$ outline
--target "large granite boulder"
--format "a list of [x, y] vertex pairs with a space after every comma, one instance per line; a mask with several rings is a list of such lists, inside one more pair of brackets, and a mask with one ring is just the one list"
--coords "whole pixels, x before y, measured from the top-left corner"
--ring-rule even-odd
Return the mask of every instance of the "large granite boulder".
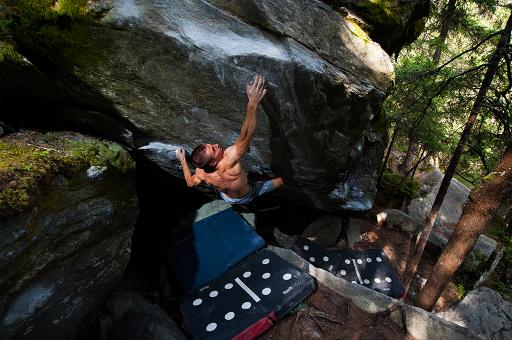
[[[445, 175], [435, 168], [434, 171], [421, 174], [420, 179], [425, 192], [425, 197], [422, 197], [412, 200], [408, 207], [408, 214], [415, 220], [420, 221], [424, 221], [429, 213], [434, 202], [442, 180]], [[463, 206], [469, 196], [470, 189], [456, 179], [452, 179], [438, 216], [441, 222], [445, 222], [451, 224], [456, 224], [460, 218]], [[440, 222], [436, 224], [440, 227]]]
[[447, 310], [436, 314], [439, 317], [446, 320], [467, 328], [471, 330], [483, 338], [493, 340], [503, 340], [512, 338], [512, 304], [504, 299], [496, 292], [488, 288], [479, 288], [470, 292], [458, 303]]
[[179, 176], [181, 171], [172, 151], [179, 145], [190, 151], [198, 142], [215, 142], [230, 146], [236, 139], [245, 115], [245, 85], [259, 72], [268, 78], [268, 93], [258, 114], [258, 131], [243, 164], [252, 175], [282, 175], [289, 186], [290, 197], [306, 198], [310, 205], [327, 210], [349, 209], [364, 210], [371, 208], [376, 187], [377, 170], [381, 162], [386, 134], [380, 107], [393, 83], [394, 71], [390, 59], [381, 47], [363, 34], [354, 21], [348, 20], [321, 1], [299, 0], [282, 0], [215, 1], [183, 0], [158, 1], [107, 0], [88, 1], [86, 8], [66, 3], [28, 6], [33, 0], [18, 1], [18, 17], [28, 19], [19, 21], [15, 30], [15, 39], [38, 68], [86, 108], [80, 112], [80, 123], [92, 125], [96, 119], [86, 119], [87, 111], [123, 123], [118, 133], [132, 137], [135, 147], [146, 147], [142, 152], [170, 173]]
[[9, 135], [0, 139], [0, 272], [0, 339], [52, 339], [69, 337], [83, 317], [109, 293], [117, 283], [129, 259], [131, 240], [138, 211], [136, 192], [134, 180], [134, 164], [125, 150], [119, 145], [77, 134], [65, 133], [42, 133], [26, 132], [14, 135]]

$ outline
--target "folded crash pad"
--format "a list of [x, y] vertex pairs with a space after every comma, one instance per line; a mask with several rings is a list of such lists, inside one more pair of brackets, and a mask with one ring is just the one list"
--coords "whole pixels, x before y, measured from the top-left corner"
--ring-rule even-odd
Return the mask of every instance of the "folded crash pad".
[[193, 292], [184, 299], [181, 305], [182, 314], [193, 339], [252, 339], [272, 326], [274, 322], [283, 316], [314, 291], [315, 286], [312, 278], [269, 250], [265, 248], [249, 257], [219, 277]]
[[229, 208], [194, 223], [187, 233], [178, 240], [170, 244], [167, 248], [167, 256], [178, 279], [181, 283], [185, 291], [190, 291], [203, 285], [207, 282], [216, 278], [243, 259], [265, 246], [265, 242], [245, 220], [241, 215]]
[[398, 276], [389, 261], [385, 253], [380, 249], [348, 250], [327, 250], [305, 238], [299, 238], [293, 246], [293, 251], [317, 267], [328, 271], [334, 275], [350, 282], [359, 284], [392, 297], [399, 298], [403, 297], [405, 290]]

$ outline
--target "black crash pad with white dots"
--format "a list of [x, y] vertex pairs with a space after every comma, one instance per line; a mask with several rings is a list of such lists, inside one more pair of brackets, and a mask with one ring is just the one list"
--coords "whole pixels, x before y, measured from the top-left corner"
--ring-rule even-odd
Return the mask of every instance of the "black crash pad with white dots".
[[269, 250], [263, 249], [247, 258], [216, 279], [192, 293], [183, 300], [181, 308], [186, 325], [194, 339], [252, 339], [272, 326], [274, 322], [282, 317], [300, 302], [312, 293], [316, 287], [312, 278]]
[[384, 252], [379, 249], [349, 250], [327, 250], [305, 238], [299, 238], [294, 245], [292, 249], [299, 255], [314, 265], [350, 282], [359, 284], [387, 295], [395, 298], [399, 298], [403, 297], [405, 290], [398, 276], [393, 268]]

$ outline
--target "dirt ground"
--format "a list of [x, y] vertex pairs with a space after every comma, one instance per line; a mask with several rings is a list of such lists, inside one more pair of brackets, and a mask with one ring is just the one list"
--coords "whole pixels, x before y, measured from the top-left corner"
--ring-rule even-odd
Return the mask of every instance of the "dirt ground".
[[411, 340], [415, 338], [405, 332], [403, 328], [396, 324], [386, 314], [371, 314], [364, 311], [359, 308], [349, 300], [331, 291], [326, 287], [319, 285], [315, 293], [310, 296], [295, 313], [288, 315], [265, 333], [257, 339], [271, 340], [296, 339], [340, 339], [363, 340], [368, 339]]
[[[320, 285], [315, 293], [310, 296], [296, 313], [289, 315], [283, 319], [259, 338], [267, 340], [314, 339], [414, 339], [410, 334], [405, 334], [404, 329], [391, 321], [387, 315], [370, 314], [361, 310], [349, 300], [338, 295]], [[354, 249], [380, 248], [384, 250], [399, 277], [403, 280], [403, 276], [409, 256], [411, 242], [415, 241], [410, 233], [376, 226], [372, 221], [366, 220], [362, 240], [354, 245]], [[457, 301], [455, 288], [450, 285], [443, 293], [435, 308], [436, 311], [447, 309]], [[434, 266], [436, 259], [429, 256], [427, 249], [418, 269], [418, 274], [423, 278], [427, 278]], [[418, 289], [421, 282], [418, 278], [412, 285], [406, 302], [410, 303]]]

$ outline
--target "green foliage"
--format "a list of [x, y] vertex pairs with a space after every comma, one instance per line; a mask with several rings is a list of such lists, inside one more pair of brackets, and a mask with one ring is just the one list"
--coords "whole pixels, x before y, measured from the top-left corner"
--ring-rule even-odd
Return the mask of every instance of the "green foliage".
[[409, 177], [404, 178], [403, 176], [394, 173], [388, 170], [386, 170], [383, 175], [382, 180], [382, 186], [385, 191], [390, 192], [394, 192], [403, 196], [407, 198], [412, 199], [416, 198], [420, 196], [420, 192], [421, 184], [416, 180]]
[[[488, 0], [481, 2], [457, 2], [455, 13], [452, 19], [447, 40], [440, 39], [440, 30], [446, 17], [447, 0], [435, 2], [425, 30], [418, 40], [403, 51], [395, 64], [396, 84], [391, 94], [384, 104], [388, 120], [399, 127], [399, 133], [395, 142], [394, 148], [405, 152], [410, 139], [434, 156], [441, 169], [448, 164], [475, 99], [486, 69], [480, 66], [485, 64], [495, 49], [498, 36], [488, 40], [472, 51], [464, 54], [444, 65], [449, 60], [479, 43], [488, 35], [502, 29], [508, 15], [508, 11], [496, 5], [496, 1]], [[509, 110], [508, 117], [512, 116], [511, 106], [502, 100], [495, 99], [495, 107], [490, 108], [488, 104], [483, 108], [457, 169], [458, 173], [475, 185], [495, 167], [505, 146], [504, 133], [508, 122], [496, 120], [497, 109]], [[506, 89], [508, 82], [503, 64], [491, 87], [491, 93]], [[436, 65], [433, 59], [435, 49], [441, 47], [441, 61]]]
[[508, 300], [512, 299], [512, 289], [510, 286], [503, 282], [499, 282], [499, 281], [494, 284], [493, 289], [501, 295], [504, 299]]
[[462, 266], [462, 272], [460, 276], [464, 282], [472, 282], [476, 281], [480, 277], [484, 270], [484, 266], [487, 260], [485, 256], [478, 251], [474, 251], [467, 256]]
[[512, 265], [512, 230], [508, 229], [505, 229], [505, 225], [498, 224], [489, 229], [489, 234], [494, 236], [498, 238], [503, 245], [504, 249], [504, 253], [503, 257], [495, 270], [493, 274], [494, 277], [488, 280], [487, 282], [488, 286], [498, 292], [503, 298], [509, 301], [512, 301], [512, 288], [507, 283], [503, 282], [502, 278], [506, 276], [507, 269]]
[[462, 300], [466, 294], [466, 290], [464, 285], [461, 283], [456, 283], [458, 284], [453, 284], [453, 285], [455, 289], [455, 296], [458, 301]]

